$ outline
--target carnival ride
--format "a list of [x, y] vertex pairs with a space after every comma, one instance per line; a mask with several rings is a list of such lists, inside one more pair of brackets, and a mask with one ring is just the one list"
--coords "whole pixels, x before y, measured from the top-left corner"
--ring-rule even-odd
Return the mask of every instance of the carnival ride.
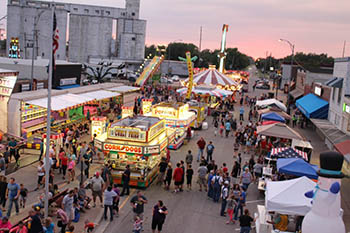
[[226, 37], [228, 29], [228, 25], [226, 24], [223, 25], [222, 34], [221, 47], [220, 52], [218, 56], [220, 59], [219, 68], [219, 72], [224, 73], [225, 68], [225, 64], [226, 52], [225, 53], [226, 47]]
[[186, 99], [189, 100], [191, 96], [193, 85], [193, 71], [192, 62], [197, 60], [197, 56], [195, 56], [191, 58], [191, 54], [188, 50], [188, 52], [186, 52], [186, 59], [181, 57], [179, 57], [179, 60], [186, 61], [188, 69], [189, 77], [189, 79], [187, 87]]
[[150, 77], [151, 78], [159, 68], [164, 59], [164, 56], [162, 55], [160, 56], [154, 56], [150, 63], [147, 65], [141, 74], [137, 79], [135, 82], [136, 85], [142, 87], [146, 84]]

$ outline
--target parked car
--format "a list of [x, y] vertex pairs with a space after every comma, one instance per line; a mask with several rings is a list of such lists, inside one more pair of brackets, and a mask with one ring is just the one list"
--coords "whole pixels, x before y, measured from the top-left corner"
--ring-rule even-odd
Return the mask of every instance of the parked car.
[[171, 84], [174, 82], [170, 79], [165, 77], [161, 77], [161, 81], [160, 79], [161, 83], [166, 83]]
[[256, 85], [256, 89], [264, 89], [269, 90], [270, 89], [270, 85], [267, 83], [259, 83]]
[[170, 79], [174, 82], [176, 82], [180, 81], [180, 80], [179, 76], [175, 75]]

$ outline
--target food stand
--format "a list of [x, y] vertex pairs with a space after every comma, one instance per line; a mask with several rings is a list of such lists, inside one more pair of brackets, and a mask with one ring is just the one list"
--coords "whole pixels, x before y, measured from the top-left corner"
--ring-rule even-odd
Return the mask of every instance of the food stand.
[[[55, 151], [56, 157], [59, 153], [60, 148], [63, 148], [64, 144], [63, 140], [64, 136], [64, 133], [58, 132], [51, 132], [50, 139], [50, 146], [55, 146]], [[45, 134], [43, 134], [42, 137], [43, 138], [44, 154], [46, 153], [46, 145], [47, 135]]]
[[95, 134], [97, 136], [101, 135], [106, 132], [106, 129], [107, 119], [108, 118], [100, 116], [102, 117], [92, 117], [91, 120], [91, 139], [95, 138], [94, 137]]
[[196, 129], [201, 128], [203, 123], [206, 118], [207, 114], [206, 104], [200, 102], [194, 101], [189, 101], [188, 103], [190, 107], [189, 106], [189, 111], [191, 111], [195, 113], [196, 115], [196, 117], [195, 121], [192, 122], [190, 126]]
[[[164, 119], [170, 135], [168, 148], [173, 149], [177, 149], [181, 147], [187, 135], [187, 131], [192, 123], [197, 118], [194, 112], [189, 111], [189, 106], [188, 104], [177, 102], [179, 103], [162, 103], [152, 106], [152, 112], [145, 115], [150, 115], [154, 117], [158, 117]], [[171, 137], [175, 131], [174, 138]]]
[[104, 152], [105, 158], [105, 162], [111, 163], [112, 167], [112, 175], [114, 183], [121, 184], [122, 182], [122, 175], [127, 165], [129, 165], [131, 170], [130, 183], [131, 186], [140, 187], [148, 187], [155, 178], [158, 171], [158, 165], [162, 157], [166, 157], [168, 142], [168, 132], [165, 126], [165, 120], [162, 120], [156, 117], [138, 116], [124, 118], [114, 123], [107, 128], [107, 132], [96, 137], [94, 141], [94, 144], [96, 148]]

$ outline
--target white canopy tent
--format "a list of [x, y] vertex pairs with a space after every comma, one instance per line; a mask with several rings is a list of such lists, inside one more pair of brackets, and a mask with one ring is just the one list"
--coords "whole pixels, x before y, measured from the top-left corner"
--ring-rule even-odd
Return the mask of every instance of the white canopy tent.
[[78, 95], [84, 98], [92, 98], [97, 100], [101, 100], [110, 98], [122, 95], [120, 93], [108, 91], [102, 90], [97, 90], [99, 91], [89, 92], [80, 94]]
[[305, 193], [314, 189], [317, 183], [304, 176], [299, 178], [285, 181], [268, 181], [266, 185], [265, 198], [265, 206], [267, 211], [273, 211], [277, 212], [281, 214], [305, 216], [309, 212], [311, 208], [311, 199], [305, 197]]
[[[62, 95], [52, 96], [51, 101], [51, 107], [52, 111], [57, 111], [69, 108], [86, 103], [87, 102], [94, 100], [94, 98], [90, 97], [77, 95], [73, 94], [64, 94]], [[29, 100], [31, 101], [26, 101], [27, 104], [30, 104], [38, 106], [45, 108], [47, 108], [47, 98], [39, 98], [41, 99]]]
[[277, 107], [286, 112], [287, 111], [287, 107], [281, 102], [276, 99], [268, 99], [264, 100], [259, 100], [256, 102], [256, 106], [263, 107], [265, 107], [273, 105], [277, 106]]

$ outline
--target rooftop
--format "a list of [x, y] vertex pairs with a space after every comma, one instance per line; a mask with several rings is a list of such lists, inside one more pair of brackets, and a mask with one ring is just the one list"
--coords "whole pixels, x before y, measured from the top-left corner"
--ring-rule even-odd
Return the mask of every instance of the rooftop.
[[160, 119], [156, 117], [141, 116], [137, 116], [135, 117], [130, 117], [124, 118], [111, 125], [111, 127], [118, 126], [126, 127], [130, 127], [139, 128], [146, 131], [150, 129], [149, 128], [160, 121], [161, 121]]

